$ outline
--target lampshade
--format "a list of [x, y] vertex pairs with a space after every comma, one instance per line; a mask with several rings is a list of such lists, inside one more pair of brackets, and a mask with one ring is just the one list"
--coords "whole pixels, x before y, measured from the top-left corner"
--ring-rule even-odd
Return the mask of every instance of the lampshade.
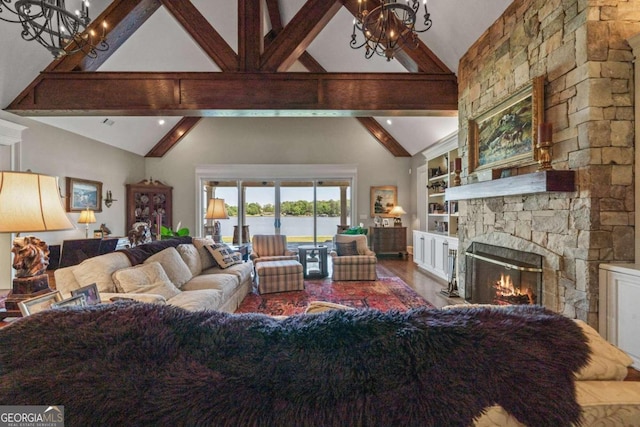
[[208, 219], [228, 219], [229, 217], [225, 205], [225, 199], [213, 198], [209, 200], [207, 211], [205, 218]]
[[398, 217], [402, 215], [405, 215], [406, 213], [402, 207], [398, 205], [397, 205], [393, 207], [389, 213], [389, 215], [394, 217]]
[[96, 223], [96, 220], [95, 215], [93, 210], [87, 209], [82, 211], [79, 217], [78, 222], [78, 223], [85, 224]]
[[65, 213], [59, 194], [58, 183], [56, 177], [28, 172], [1, 171], [0, 176], [0, 232], [12, 233], [48, 231], [72, 229], [75, 228]]

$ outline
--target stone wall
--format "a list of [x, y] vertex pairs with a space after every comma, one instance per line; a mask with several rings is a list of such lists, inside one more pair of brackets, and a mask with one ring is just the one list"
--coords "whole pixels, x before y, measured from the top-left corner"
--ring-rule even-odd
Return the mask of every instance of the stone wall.
[[[545, 76], [544, 120], [553, 124], [553, 168], [576, 170], [577, 191], [572, 193], [555, 193], [476, 199], [460, 203], [459, 234], [461, 252], [474, 240], [531, 251], [545, 256], [543, 302], [546, 307], [597, 326], [598, 296], [598, 267], [601, 262], [634, 261], [634, 125], [632, 52], [626, 40], [640, 31], [640, 0], [516, 0], [470, 49], [461, 60], [459, 68], [459, 102], [460, 122], [459, 145], [464, 157], [463, 185], [474, 178], [468, 168], [468, 120], [479, 116], [538, 76]], [[458, 256], [460, 288], [464, 289], [465, 256]], [[537, 164], [517, 164], [517, 174], [535, 171]]]

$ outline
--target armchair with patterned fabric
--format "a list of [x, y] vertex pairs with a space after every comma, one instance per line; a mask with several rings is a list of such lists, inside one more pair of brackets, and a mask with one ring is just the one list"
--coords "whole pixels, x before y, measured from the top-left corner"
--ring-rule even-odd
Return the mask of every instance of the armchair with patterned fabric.
[[298, 258], [297, 252], [289, 250], [287, 247], [287, 239], [286, 235], [254, 235], [252, 239], [252, 248], [249, 257], [253, 261], [254, 265], [264, 261], [293, 260], [297, 260]]
[[377, 279], [376, 268], [377, 259], [375, 253], [368, 248], [367, 239], [366, 235], [358, 235], [336, 234], [333, 240], [334, 248], [330, 253], [333, 265], [332, 279], [335, 281], [345, 280], [372, 281]]

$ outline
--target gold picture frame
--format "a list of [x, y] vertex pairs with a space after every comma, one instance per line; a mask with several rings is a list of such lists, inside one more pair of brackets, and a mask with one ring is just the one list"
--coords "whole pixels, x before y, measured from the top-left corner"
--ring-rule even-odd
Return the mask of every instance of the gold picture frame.
[[63, 299], [60, 291], [55, 291], [21, 301], [18, 304], [18, 305], [23, 317], [29, 316], [38, 312], [53, 308], [52, 306], [56, 303], [60, 302]]
[[538, 127], [544, 120], [544, 77], [537, 77], [529, 83], [491, 109], [475, 118], [468, 121], [469, 155], [469, 173], [480, 170], [511, 167], [535, 162], [537, 158], [536, 148]]
[[102, 182], [88, 180], [76, 178], [68, 177], [66, 179], [66, 208], [67, 212], [80, 212], [86, 209], [90, 209], [96, 212], [102, 212]]
[[389, 213], [393, 207], [397, 206], [397, 186], [387, 185], [389, 186], [372, 186], [370, 190], [370, 213], [371, 217], [392, 217]]

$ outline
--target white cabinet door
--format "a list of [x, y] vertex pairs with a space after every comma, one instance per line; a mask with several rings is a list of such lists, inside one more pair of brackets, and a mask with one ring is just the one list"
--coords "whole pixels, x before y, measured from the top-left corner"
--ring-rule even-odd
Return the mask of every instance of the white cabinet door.
[[414, 230], [413, 235], [413, 254], [414, 262], [420, 266], [423, 266], [425, 262], [425, 242], [426, 240], [425, 233]]
[[434, 237], [434, 269], [437, 275], [446, 279], [447, 275], [448, 245], [449, 243], [446, 237], [442, 236]]
[[601, 264], [600, 269], [600, 311], [599, 324], [600, 333], [604, 338], [624, 351], [635, 361], [633, 365], [636, 369], [640, 368], [640, 308], [638, 304], [640, 300], [640, 272], [637, 265], [621, 265]]

